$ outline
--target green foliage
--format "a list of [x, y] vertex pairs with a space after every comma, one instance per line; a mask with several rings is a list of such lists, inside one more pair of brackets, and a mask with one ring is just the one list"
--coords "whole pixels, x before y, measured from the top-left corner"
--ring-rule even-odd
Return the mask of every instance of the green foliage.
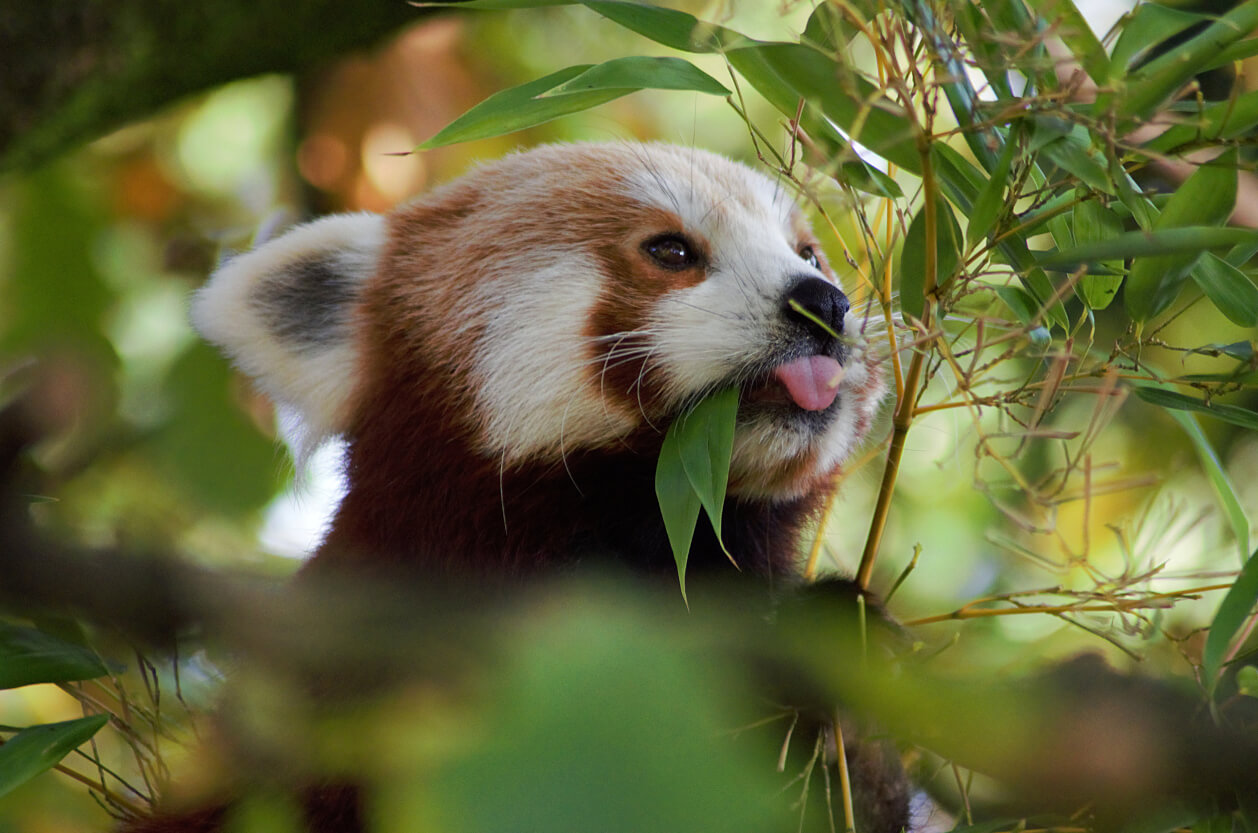
[[105, 675], [108, 671], [95, 652], [80, 644], [71, 643], [37, 629], [0, 622], [0, 688], [13, 688], [38, 683], [84, 680]]
[[682, 594], [685, 599], [685, 570], [700, 508], [706, 512], [717, 538], [721, 542], [722, 512], [728, 480], [739, 397], [738, 388], [728, 388], [707, 397], [675, 421], [666, 432], [657, 466], [655, 486], [669, 539], [677, 565]]
[[[574, 6], [680, 56], [626, 55], [564, 67], [491, 96], [423, 144], [423, 148], [511, 133], [645, 90], [722, 99], [744, 120], [755, 152], [810, 203], [860, 277], [870, 321], [871, 348], [894, 358], [898, 401], [861, 578], [877, 588], [888, 562], [921, 543], [929, 578], [909, 574], [897, 605], [923, 584], [933, 602], [966, 591], [977, 598], [909, 623], [933, 660], [973, 677], [1076, 648], [1059, 634], [1074, 631], [1117, 655], [1157, 656], [1165, 668], [1187, 657], [1213, 695], [1229, 669], [1252, 659], [1258, 565], [1249, 537], [1252, 494], [1226, 467], [1258, 427], [1254, 338], [1258, 301], [1254, 279], [1258, 232], [1228, 225], [1252, 157], [1258, 94], [1236, 88], [1226, 100], [1205, 101], [1189, 86], [1197, 73], [1257, 54], [1258, 1], [1247, 0], [1217, 18], [1144, 2], [1107, 34], [1091, 32], [1071, 0], [825, 2], [777, 41], [748, 37], [736, 21], [621, 0], [471, 0], [462, 10]], [[500, 683], [509, 693], [472, 718], [440, 712], [437, 728], [458, 737], [458, 754], [441, 761], [435, 805], [411, 776], [430, 774], [428, 758], [384, 784], [382, 807], [414, 822], [436, 805], [478, 830], [511, 829], [524, 817], [547, 829], [587, 829], [588, 811], [616, 807], [625, 829], [736, 828], [761, 818], [754, 761], [689, 754], [660, 762], [659, 747], [704, 740], [736, 718], [711, 702], [736, 685], [724, 671], [699, 672], [653, 616], [613, 616], [581, 610], [503, 651], [515, 660]], [[146, 509], [167, 521], [170, 541], [206, 514], [250, 519], [281, 481], [278, 454], [238, 403], [244, 398], [227, 366], [208, 347], [179, 344], [151, 364], [144, 384], [123, 371], [110, 324], [134, 286], [102, 266], [101, 241], [111, 237], [101, 198], [73, 168], [53, 166], [13, 185], [7, 221], [15, 252], [3, 287], [6, 359], [67, 345], [100, 386], [96, 449], [109, 466], [63, 481], [64, 490], [94, 491], [119, 515]], [[842, 661], [863, 653], [812, 634], [797, 641], [807, 667], [833, 668], [835, 688], [891, 728], [963, 760], [982, 751], [944, 734], [959, 713], [970, 738], [1013, 737], [995, 771], [1039, 753], [1043, 739], [1023, 735], [1036, 712], [913, 672], [877, 678]], [[1180, 451], [1203, 476], [1202, 502], [1217, 501], [1220, 536], [1247, 559], [1212, 618], [1192, 617], [1188, 599], [1214, 590], [1166, 591], [1160, 575], [1174, 546], [1135, 522], [1154, 499], [1134, 490], [1152, 478], [1117, 476], [1098, 437], [1113, 419], [1127, 382], [1136, 394], [1119, 424], [1123, 471], [1151, 466], [1162, 476]], [[719, 535], [737, 407], [737, 390], [710, 397], [667, 430], [655, 485], [685, 596], [685, 561], [702, 511]], [[93, 652], [35, 629], [0, 630], [0, 667], [9, 685], [86, 679], [106, 671]], [[953, 545], [957, 510], [910, 475], [938, 468], [927, 440], [954, 433], [969, 441], [950, 476], [978, 499], [965, 507], [976, 550], [1004, 550], [999, 569], [956, 568], [936, 555]], [[23, 729], [0, 748], [0, 786], [16, 787], [92, 736], [106, 720], [102, 716]], [[110, 541], [130, 538], [68, 500], [42, 509], [57, 523]], [[292, 808], [264, 792], [234, 820], [241, 829], [287, 829]], [[1131, 829], [1222, 828], [1220, 819], [1182, 812], [1133, 822]], [[613, 763], [645, 774], [639, 787], [622, 795], [606, 772]], [[687, 790], [722, 791], [734, 797], [724, 806], [688, 804]], [[1251, 663], [1235, 674], [1242, 694], [1258, 689]], [[401, 724], [386, 721], [371, 735], [384, 750]], [[1032, 642], [1020, 624], [1035, 619], [1051, 634]], [[1189, 638], [1195, 624], [1210, 625], [1202, 653]], [[556, 796], [574, 794], [585, 803], [556, 809]], [[504, 801], [483, 801], [487, 778]], [[958, 773], [958, 807], [972, 798]], [[940, 413], [968, 421], [937, 429]], [[395, 646], [390, 632], [362, 644]]]
[[0, 746], [0, 795], [6, 794], [55, 765], [66, 755], [93, 737], [109, 720], [109, 715], [94, 715], [89, 717], [52, 724], [46, 724], [23, 729]]
[[[1056, 469], [1036, 471], [1038, 426], [1087, 379], [1133, 378], [1139, 398], [1170, 413], [1188, 435], [1240, 552], [1249, 552], [1249, 518], [1211, 440], [1189, 413], [1201, 413], [1248, 432], [1258, 428], [1252, 399], [1217, 400], [1254, 388], [1252, 349], [1222, 350], [1199, 339], [1174, 350], [1237, 360], [1234, 368], [1170, 381], [1151, 354], [1167, 346], [1157, 335], [1185, 310], [1204, 303], [1241, 328], [1258, 322], [1258, 291], [1251, 276], [1258, 232], [1226, 227], [1237, 202], [1242, 155], [1231, 141], [1258, 124], [1258, 106], [1249, 93], [1207, 104], [1181, 95], [1186, 84], [1225, 54], [1252, 54], [1243, 39], [1258, 26], [1258, 1], [1241, 3], [1217, 20], [1147, 3], [1118, 23], [1103, 45], [1071, 0], [969, 4], [910, 0], [884, 5], [820, 3], [810, 14], [798, 42], [760, 40], [680, 11], [610, 0], [579, 4], [669, 49], [694, 55], [718, 54], [738, 80], [730, 105], [745, 113], [744, 90], [757, 92], [788, 120], [792, 148], [781, 155], [758, 142], [759, 152], [814, 199], [827, 187], [847, 190], [860, 220], [844, 244], [871, 277], [871, 304], [890, 310], [893, 285], [917, 346], [900, 386], [889, 457], [860, 576], [866, 582], [881, 539], [885, 505], [895, 496], [903, 439], [918, 419], [912, 405], [933, 396], [926, 410], [965, 407], [974, 415], [979, 457], [999, 462], [1001, 481], [988, 491], [1011, 517], [1052, 514], [1070, 491], [1094, 500], [1090, 450], [1104, 404], [1097, 404], [1087, 431], [1060, 430], [1065, 462]], [[683, 581], [685, 557], [702, 506], [719, 531], [720, 477], [707, 423], [698, 431], [694, 414], [679, 420], [664, 440], [656, 487]], [[1213, 621], [1201, 667], [1211, 688], [1257, 600], [1252, 558]], [[1144, 171], [1172, 156], [1208, 150], [1193, 172], [1165, 197], [1143, 189]], [[1132, 578], [1106, 580], [1093, 570], [1099, 593], [1128, 592]], [[509, 92], [520, 115], [555, 96], [522, 100], [527, 85]], [[858, 144], [893, 165], [890, 177], [855, 154]], [[476, 0], [469, 8], [517, 8], [557, 4]], [[983, 410], [998, 411], [1012, 435], [986, 427]], [[985, 336], [1007, 310], [1014, 318], [998, 339]], [[796, 169], [797, 140], [813, 168], [804, 175]], [[1092, 347], [1100, 329], [1115, 345], [1108, 354]], [[1044, 46], [1049, 34], [1065, 45], [1067, 61]], [[876, 69], [854, 63], [863, 48], [876, 55]], [[1136, 132], [1140, 124], [1171, 121], [1169, 130]], [[1166, 37], [1198, 27], [1182, 44], [1167, 46]], [[1009, 82], [1012, 72], [1030, 80], [1022, 93]], [[622, 94], [634, 86], [622, 75], [614, 91]], [[753, 139], [766, 133], [749, 122]], [[498, 126], [514, 130], [510, 114]], [[718, 425], [733, 426], [732, 410]], [[1110, 382], [1092, 392], [1114, 393]]]

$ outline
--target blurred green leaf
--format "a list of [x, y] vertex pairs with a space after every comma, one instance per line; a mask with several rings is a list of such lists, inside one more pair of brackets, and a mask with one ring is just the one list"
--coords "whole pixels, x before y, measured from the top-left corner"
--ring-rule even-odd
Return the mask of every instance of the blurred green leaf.
[[1258, 698], [1258, 667], [1247, 665], [1237, 671], [1236, 678], [1239, 692], [1243, 695]]
[[59, 723], [38, 725], [24, 729], [6, 741], [0, 748], [0, 795], [6, 794], [43, 772], [53, 767], [76, 748], [87, 741], [108, 722], [109, 716], [101, 714]]
[[255, 789], [247, 791], [229, 807], [223, 825], [223, 833], [300, 833], [307, 828], [302, 822], [302, 808], [291, 796], [277, 790]]
[[[1232, 100], [1207, 103], [1198, 111], [1179, 114], [1178, 122], [1147, 142], [1142, 147], [1154, 152], [1167, 153], [1180, 147], [1206, 140], [1235, 138], [1245, 135], [1258, 123], [1258, 91], [1252, 91], [1240, 95]], [[1251, 42], [1258, 45], [1258, 38]]]
[[71, 643], [36, 629], [0, 622], [0, 689], [8, 689], [37, 683], [62, 682], [90, 679], [108, 674], [108, 670], [95, 653], [84, 646]]
[[811, 44], [831, 53], [847, 48], [859, 30], [849, 23], [844, 12], [834, 5], [827, 3], [821, 3], [810, 14], [801, 38], [802, 42]]
[[283, 455], [276, 441], [263, 435], [234, 402], [229, 393], [238, 382], [227, 363], [209, 346], [198, 341], [179, 358], [168, 373], [164, 389], [171, 399], [171, 416], [146, 442], [148, 452], [152, 453], [172, 484], [180, 484], [201, 507], [227, 516], [255, 511], [273, 497], [284, 477]]
[[1008, 178], [1017, 142], [1010, 140], [1005, 145], [988, 180], [983, 185], [968, 215], [966, 230], [966, 246], [971, 247], [980, 240], [993, 232], [1001, 209], [1004, 205]]
[[714, 78], [681, 58], [632, 56], [610, 60], [592, 67], [573, 78], [540, 94], [538, 98], [570, 95], [600, 90], [623, 90], [631, 92], [643, 89], [674, 90], [687, 90], [709, 94], [727, 96], [733, 94]]
[[1206, 474], [1214, 490], [1238, 544], [1240, 559], [1243, 564], [1250, 550], [1249, 521], [1235, 489], [1209, 441], [1191, 413], [1183, 410], [1168, 409], [1167, 413], [1179, 423], [1194, 445]]
[[1028, 0], [1028, 5], [1041, 16], [1054, 34], [1067, 46], [1075, 59], [1093, 81], [1101, 85], [1109, 79], [1110, 59], [1102, 45], [1074, 3], [1069, 0]]
[[[926, 237], [924, 205], [914, 217], [905, 238], [900, 261], [899, 285], [902, 309], [909, 314], [919, 319], [923, 316], [925, 308]], [[937, 288], [943, 290], [954, 276], [961, 261], [963, 237], [950, 205], [944, 198], [938, 197], [936, 203], [936, 272]]]
[[420, 145], [418, 149], [428, 149], [456, 143], [506, 134], [532, 127], [569, 114], [585, 110], [630, 93], [628, 89], [604, 89], [540, 99], [541, 94], [577, 77], [591, 69], [591, 64], [572, 66], [530, 82], [493, 94], [466, 112]]
[[1092, 145], [1091, 136], [1082, 125], [1072, 125], [1067, 133], [1043, 145], [1039, 152], [1058, 167], [1068, 172], [1095, 191], [1110, 194], [1115, 194], [1115, 187], [1110, 179], [1105, 159]]
[[936, 14], [932, 5], [924, 0], [902, 0], [903, 11], [920, 33], [931, 55], [937, 82], [943, 89], [969, 149], [987, 170], [993, 170], [1003, 142], [1000, 136], [981, 113], [979, 96], [970, 80], [964, 58], [955, 39]]
[[940, 188], [952, 202], [965, 212], [971, 211], [981, 191], [990, 179], [972, 163], [956, 150], [943, 143], [934, 143], [930, 150], [933, 165]]
[[1138, 396], [1151, 403], [1165, 408], [1194, 411], [1208, 414], [1225, 422], [1252, 430], [1258, 430], [1258, 413], [1240, 407], [1217, 403], [1207, 403], [1201, 399], [1156, 387], [1140, 386], [1135, 389]]
[[1066, 271], [1084, 264], [1098, 264], [1104, 261], [1151, 255], [1187, 254], [1258, 240], [1258, 231], [1246, 229], [1192, 226], [1148, 232], [1140, 231], [1127, 232], [1106, 241], [1077, 246], [1067, 250], [1050, 250], [1035, 253], [1035, 259], [1041, 266], [1058, 271]]
[[[1238, 176], [1236, 148], [1232, 148], [1211, 162], [1202, 165], [1173, 193], [1154, 224], [1154, 234], [1174, 229], [1182, 232], [1188, 226], [1222, 226], [1230, 217], [1236, 202]], [[1136, 321], [1145, 321], [1163, 311], [1173, 303], [1194, 264], [1205, 250], [1213, 246], [1205, 235], [1197, 235], [1199, 244], [1182, 253], [1135, 258], [1124, 293], [1127, 311]]]
[[684, 52], [713, 52], [757, 42], [733, 30], [703, 21], [688, 13], [624, 0], [581, 0], [581, 4], [626, 28], [665, 46]]
[[1125, 89], [1118, 95], [1117, 112], [1118, 117], [1144, 119], [1187, 83], [1224, 49], [1258, 28], [1258, 0], [1245, 0], [1217, 19], [1201, 33], [1184, 43], [1177, 45], [1151, 61], [1129, 77]]
[[1196, 264], [1191, 273], [1192, 278], [1214, 305], [1230, 320], [1243, 327], [1251, 327], [1258, 323], [1258, 289], [1247, 274], [1213, 253], [1206, 253]]
[[1019, 287], [1009, 286], [994, 287], [996, 293], [1022, 323], [1029, 325], [1035, 321], [1040, 306], [1029, 293]]
[[1212, 691], [1217, 682], [1219, 672], [1231, 646], [1232, 641], [1258, 604], [1258, 550], [1249, 557], [1236, 581], [1226, 594], [1210, 626], [1203, 654], [1203, 674], [1207, 685]]
[[[1072, 225], [1075, 242], [1080, 245], [1100, 243], [1117, 238], [1122, 232], [1122, 222], [1113, 212], [1096, 199], [1084, 201], [1076, 205], [1072, 214]], [[1082, 276], [1077, 286], [1077, 293], [1089, 309], [1099, 310], [1107, 307], [1115, 297], [1123, 279], [1123, 264], [1121, 260], [1101, 261], [1102, 266], [1120, 273], [1115, 275], [1103, 275], [1089, 274]]]
[[423, 772], [420, 783], [436, 782], [431, 790], [416, 790], [416, 777], [398, 780], [387, 788], [381, 815], [388, 818], [431, 818], [434, 803], [442, 810], [440, 828], [462, 833], [561, 833], [675, 831], [722, 833], [733, 830], [776, 830], [794, 823], [785, 801], [771, 798], [781, 787], [772, 776], [776, 749], [729, 729], [744, 722], [747, 696], [740, 681], [676, 645], [676, 634], [652, 619], [587, 599], [586, 606], [566, 605], [561, 615], [534, 621], [504, 654], [513, 660], [497, 697], [488, 702], [483, 730], [461, 742], [457, 760], [437, 773]]
[[1110, 57], [1111, 65], [1111, 79], [1118, 80], [1138, 61], [1142, 59], [1157, 45], [1193, 25], [1209, 20], [1205, 16], [1192, 12], [1157, 3], [1141, 3], [1121, 21], [1118, 37]]
[[800, 98], [816, 107], [856, 141], [888, 160], [912, 172], [921, 171], [921, 165], [913, 118], [865, 79], [811, 47], [787, 43], [758, 43], [753, 45], [729, 49], [724, 53], [732, 66], [785, 115], [794, 119]]

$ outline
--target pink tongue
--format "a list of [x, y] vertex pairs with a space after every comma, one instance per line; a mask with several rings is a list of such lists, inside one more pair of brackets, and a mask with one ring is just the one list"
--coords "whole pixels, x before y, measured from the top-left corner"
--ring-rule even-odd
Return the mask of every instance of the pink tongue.
[[829, 356], [815, 355], [794, 360], [775, 368], [774, 375], [785, 387], [792, 400], [801, 408], [812, 411], [822, 410], [830, 406], [835, 399], [845, 370], [839, 362]]

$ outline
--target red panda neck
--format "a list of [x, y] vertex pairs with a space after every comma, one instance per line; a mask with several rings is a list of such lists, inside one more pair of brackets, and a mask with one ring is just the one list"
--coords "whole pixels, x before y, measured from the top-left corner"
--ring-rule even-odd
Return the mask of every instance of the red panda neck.
[[[388, 394], [376, 397], [370, 420], [350, 442], [348, 464], [349, 490], [315, 563], [325, 566], [414, 568], [435, 573], [500, 578], [564, 569], [579, 562], [612, 561], [635, 571], [675, 575], [675, 566], [654, 493], [655, 454], [649, 449], [571, 453], [565, 461], [503, 469], [498, 462], [473, 451], [466, 429], [452, 422], [439, 392], [419, 380], [434, 378], [431, 372], [416, 369], [411, 385], [389, 384]], [[812, 498], [781, 502], [727, 500], [723, 536], [744, 572], [765, 576], [793, 574], [801, 528], [818, 506]], [[705, 520], [700, 519], [688, 571], [733, 570]]]

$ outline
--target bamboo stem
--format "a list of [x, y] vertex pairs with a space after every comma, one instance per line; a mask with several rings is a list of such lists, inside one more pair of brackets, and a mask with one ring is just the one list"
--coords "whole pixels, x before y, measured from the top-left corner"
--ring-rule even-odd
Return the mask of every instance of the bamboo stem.
[[[914, 416], [914, 408], [925, 365], [926, 351], [916, 350], [913, 355], [900, 399], [893, 418], [893, 430], [886, 464], [869, 530], [856, 579], [858, 585], [863, 591], [868, 587], [888, 517], [906, 438]], [[923, 334], [930, 331], [933, 308], [933, 297], [937, 282], [937, 186], [934, 179], [927, 138], [923, 137], [920, 145], [923, 173], [925, 239], [923, 293], [925, 297], [921, 326]]]

